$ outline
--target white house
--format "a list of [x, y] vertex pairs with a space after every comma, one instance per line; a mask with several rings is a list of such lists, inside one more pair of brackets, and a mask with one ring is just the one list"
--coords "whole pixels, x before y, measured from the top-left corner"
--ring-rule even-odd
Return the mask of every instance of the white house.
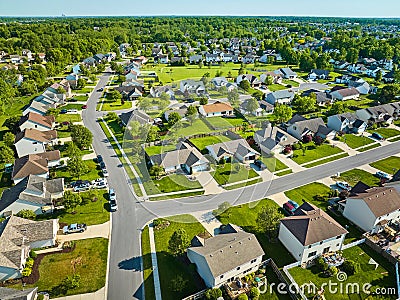
[[323, 79], [325, 80], [329, 78], [329, 76], [330, 72], [328, 70], [312, 69], [308, 75], [308, 79], [310, 80], [314, 80]]
[[180, 91], [183, 93], [187, 93], [191, 94], [202, 95], [206, 93], [206, 89], [203, 82], [201, 80], [197, 80], [187, 79], [186, 80], [182, 80], [180, 83]]
[[234, 110], [232, 106], [229, 103], [225, 102], [216, 101], [215, 103], [203, 105], [199, 107], [199, 113], [202, 115], [206, 117], [225, 116], [230, 116], [234, 114]]
[[282, 219], [279, 228], [279, 239], [297, 261], [302, 263], [306, 263], [325, 253], [338, 251], [341, 250], [345, 237], [348, 231], [321, 209], [309, 203], [305, 202], [294, 212], [294, 215]]
[[42, 131], [36, 130], [38, 129], [29, 128], [17, 134], [15, 140], [14, 144], [19, 158], [20, 157], [30, 154], [35, 154], [42, 153], [46, 151], [46, 145], [57, 145], [57, 130]]
[[36, 113], [41, 115], [45, 115], [49, 109], [54, 108], [56, 108], [56, 105], [47, 103], [43, 100], [43, 96], [38, 96], [40, 97], [35, 98], [28, 107], [24, 110], [22, 114], [24, 116], [31, 112]]
[[43, 210], [46, 206], [53, 210], [54, 201], [52, 201], [62, 198], [64, 193], [64, 178], [59, 178], [51, 180], [46, 180], [45, 178], [35, 175], [30, 175], [18, 183], [18, 184], [3, 192], [0, 201], [0, 216], [7, 214], [17, 214], [19, 211], [28, 209], [34, 211], [36, 215], [42, 214]]
[[294, 79], [298, 77], [297, 73], [293, 71], [289, 68], [283, 68], [279, 69], [279, 70], [285, 79]]
[[187, 255], [190, 261], [196, 265], [196, 269], [208, 288], [218, 287], [227, 282], [231, 282], [248, 274], [257, 271], [262, 262], [264, 252], [255, 235], [250, 233], [245, 232], [236, 226], [228, 224], [219, 234], [205, 240], [199, 237], [195, 237], [192, 242], [192, 247], [187, 249]]
[[267, 78], [270, 76], [271, 78], [272, 76], [272, 83], [275, 84], [281, 84], [282, 82], [282, 75], [279, 71], [279, 73], [274, 72], [270, 71], [272, 72], [267, 72], [260, 75], [260, 78], [261, 82], [265, 83]]
[[358, 99], [360, 94], [358, 90], [356, 88], [352, 87], [348, 88], [346, 88], [337, 90], [331, 93], [332, 98], [335, 99], [344, 101], [347, 100], [354, 99]]
[[364, 109], [357, 110], [356, 113], [357, 117], [367, 123], [388, 123], [388, 124], [392, 123], [394, 118], [398, 118], [399, 109], [398, 107], [398, 103], [392, 103], [390, 104], [385, 104]]
[[246, 140], [242, 139], [234, 140], [215, 144], [206, 146], [206, 148], [211, 156], [217, 161], [221, 160], [219, 159], [231, 160], [234, 158], [238, 160], [239, 162], [248, 164], [254, 162], [255, 159], [260, 155], [257, 151], [250, 147]]
[[400, 194], [394, 187], [375, 187], [367, 190], [363, 193], [357, 194], [346, 199], [344, 206], [343, 215], [353, 223], [365, 231], [374, 233], [381, 232], [385, 227], [388, 224], [395, 221], [400, 221]]
[[272, 92], [266, 95], [266, 101], [271, 104], [274, 105], [278, 103], [279, 104], [290, 104], [292, 101], [295, 95], [293, 91], [289, 90], [280, 90], [278, 91]]
[[48, 131], [53, 129], [55, 124], [55, 117], [50, 115], [51, 116], [43, 116], [39, 114], [32, 112], [31, 112], [26, 115], [21, 117], [19, 124], [20, 124], [19, 127], [22, 132], [26, 129], [35, 129], [41, 131]]
[[365, 131], [367, 126], [367, 123], [359, 119], [355, 113], [342, 113], [344, 114], [340, 114], [329, 116], [328, 119], [327, 126], [333, 129], [338, 132], [353, 133], [361, 133]]
[[54, 219], [42, 221], [34, 221], [14, 216], [10, 216], [1, 223], [0, 230], [0, 281], [21, 278], [23, 274], [21, 274], [31, 249], [55, 246], [56, 242], [56, 235], [59, 228], [59, 224], [58, 219]]
[[164, 93], [168, 95], [170, 99], [174, 99], [175, 95], [173, 90], [171, 86], [157, 86], [155, 87], [151, 87], [150, 90], [150, 95], [154, 98], [158, 98]]

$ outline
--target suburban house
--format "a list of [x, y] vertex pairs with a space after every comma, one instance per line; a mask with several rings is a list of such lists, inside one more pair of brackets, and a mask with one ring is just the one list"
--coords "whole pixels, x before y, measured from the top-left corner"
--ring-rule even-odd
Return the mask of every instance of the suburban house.
[[30, 154], [42, 153], [46, 151], [46, 145], [57, 145], [57, 130], [41, 131], [36, 129], [30, 128], [21, 132], [16, 135], [14, 144], [19, 158], [20, 157]]
[[316, 80], [323, 79], [325, 80], [329, 78], [330, 73], [331, 72], [327, 70], [313, 69], [312, 69], [310, 73], [309, 73], [307, 78], [310, 80]]
[[50, 115], [48, 116], [43, 116], [39, 114], [31, 112], [26, 115], [21, 117], [21, 118], [19, 122], [19, 127], [22, 132], [26, 129], [35, 129], [41, 131], [49, 131], [53, 129], [55, 125], [55, 117]]
[[[36, 113], [41, 115], [45, 115], [49, 109], [53, 108], [57, 108], [55, 104], [49, 104], [44, 101], [40, 100], [42, 99], [37, 99], [35, 98], [27, 108], [26, 107], [22, 114], [24, 116], [31, 112]], [[39, 98], [41, 96], [37, 97]]]
[[21, 278], [22, 274], [21, 273], [28, 257], [30, 249], [34, 249], [39, 248], [55, 246], [56, 242], [56, 235], [59, 228], [58, 219], [54, 219], [42, 221], [33, 221], [15, 216], [11, 216], [0, 223], [0, 281]]
[[254, 110], [249, 111], [249, 101], [252, 101], [249, 99], [247, 99], [241, 103], [240, 106], [240, 112], [244, 115], [248, 115], [261, 116], [265, 113], [264, 109], [261, 108], [259, 103], [257, 100], [257, 105], [258, 107]]
[[294, 93], [292, 90], [281, 90], [273, 92], [272, 92], [266, 95], [266, 101], [271, 104], [274, 105], [278, 103], [279, 104], [289, 104], [291, 103], [293, 99], [295, 94]]
[[30, 175], [36, 175], [45, 178], [49, 178], [49, 167], [54, 167], [60, 164], [60, 152], [57, 150], [36, 154], [32, 154], [24, 156], [15, 160], [12, 174], [12, 178], [15, 184], [19, 183], [22, 180]]
[[199, 107], [199, 113], [204, 116], [206, 117], [225, 116], [230, 116], [234, 115], [234, 109], [229, 103], [225, 102], [216, 101], [215, 103], [203, 105]]
[[[57, 94], [61, 94], [60, 95], [65, 93], [65, 97], [68, 98], [72, 96], [72, 92], [71, 87], [69, 83], [66, 79], [62, 79], [59, 83], [54, 83], [47, 89]], [[61, 98], [65, 98], [63, 97], [61, 96]]]
[[248, 233], [234, 225], [229, 224], [223, 228], [219, 234], [205, 240], [197, 235], [192, 241], [192, 246], [187, 249], [187, 255], [191, 263], [195, 264], [197, 271], [204, 281], [208, 288], [218, 287], [227, 282], [231, 282], [248, 274], [256, 271], [262, 263], [262, 258], [265, 253], [254, 234]]
[[272, 84], [281, 84], [282, 82], [282, 74], [271, 71], [272, 72], [267, 72], [260, 75], [260, 78], [261, 82], [266, 83], [266, 79], [269, 77], [273, 78], [272, 79]]
[[222, 87], [226, 87], [227, 91], [230, 92], [233, 90], [237, 89], [237, 85], [234, 83], [228, 82], [228, 80], [224, 77], [216, 77], [212, 79], [211, 82], [217, 89]]
[[176, 150], [154, 155], [148, 157], [149, 161], [152, 166], [157, 165], [161, 166], [167, 174], [179, 172], [179, 171], [191, 174], [203, 171], [206, 171], [210, 169], [209, 161], [194, 147], [185, 142], [178, 144], [177, 149]]
[[260, 148], [263, 153], [269, 154], [276, 153], [280, 153], [284, 150], [285, 146], [291, 145], [298, 142], [298, 140], [289, 134], [278, 127], [275, 126], [273, 127], [270, 122], [267, 127], [258, 131], [254, 132], [254, 139]]
[[174, 99], [175, 95], [173, 90], [171, 86], [157, 86], [155, 87], [151, 87], [150, 90], [150, 95], [154, 98], [159, 98], [164, 93], [168, 95], [170, 99]]
[[274, 105], [271, 104], [264, 100], [261, 100], [260, 102], [259, 100], [259, 104], [262, 109], [268, 114], [270, 114], [274, 112], [274, 107], [275, 109]]
[[254, 62], [256, 58], [255, 56], [249, 53], [247, 54], [243, 57], [242, 58], [242, 63], [247, 64], [249, 64], [254, 63]]
[[261, 82], [258, 78], [258, 77], [252, 74], [241, 74], [243, 75], [239, 75], [236, 79], [236, 83], [239, 85], [244, 80], [249, 82], [251, 87], [254, 88], [259, 87], [261, 86]]
[[131, 85], [126, 85], [124, 86], [120, 86], [113, 88], [116, 90], [122, 95], [122, 98], [131, 101], [136, 100], [140, 97], [142, 96], [142, 92], [137, 86]]
[[343, 216], [365, 231], [374, 233], [378, 233], [384, 230], [384, 229], [390, 222], [400, 221], [400, 194], [394, 187], [374, 187], [346, 199], [344, 204]]
[[66, 80], [67, 80], [72, 89], [76, 89], [77, 87], [79, 76], [78, 74], [72, 73], [66, 76]]
[[19, 290], [12, 288], [0, 287], [0, 299], [5, 300], [36, 300], [37, 298], [37, 293], [38, 289], [37, 287], [33, 288], [24, 288], [23, 290]]
[[367, 127], [367, 123], [359, 119], [355, 113], [342, 113], [344, 114], [340, 114], [329, 116], [328, 119], [327, 126], [337, 132], [354, 133], [361, 133], [365, 131]]
[[352, 87], [348, 88], [346, 88], [337, 90], [331, 93], [332, 98], [335, 99], [345, 101], [343, 100], [358, 99], [360, 94], [360, 93], [356, 88]]
[[194, 80], [188, 79], [186, 80], [182, 80], [180, 83], [180, 91], [183, 93], [194, 94], [198, 95], [202, 95], [206, 94], [206, 89], [203, 82], [200, 80]]
[[399, 102], [395, 103], [385, 104], [381, 105], [357, 110], [356, 114], [358, 118], [369, 124], [380, 123], [386, 123], [391, 124], [394, 119], [398, 118], [399, 114]]
[[287, 132], [299, 140], [302, 140], [304, 136], [309, 135], [313, 136], [317, 135], [324, 139], [328, 139], [330, 140], [335, 137], [336, 133], [333, 129], [326, 127], [324, 122], [322, 118], [306, 119], [304, 117], [296, 115], [292, 119], [288, 121], [289, 125], [287, 128]]
[[43, 213], [47, 206], [51, 211], [54, 207], [54, 201], [63, 197], [64, 191], [64, 178], [59, 178], [51, 180], [46, 180], [45, 178], [35, 175], [30, 175], [9, 189], [4, 191], [2, 194], [0, 202], [0, 216], [13, 214], [16, 214], [20, 211], [26, 209], [34, 211], [37, 215]]
[[296, 260], [306, 264], [310, 261], [323, 254], [341, 250], [346, 235], [348, 231], [321, 209], [309, 203], [305, 202], [294, 212], [294, 215], [282, 219], [279, 228], [279, 239]]
[[233, 140], [229, 141], [206, 146], [206, 148], [211, 156], [217, 161], [224, 159], [230, 161], [233, 159], [237, 159], [239, 162], [248, 164], [254, 162], [255, 159], [260, 155], [257, 151], [250, 147], [246, 140], [242, 139]]
[[171, 113], [177, 113], [182, 117], [180, 118], [185, 118], [187, 113], [188, 109], [189, 106], [185, 104], [177, 103], [176, 105], [172, 106], [167, 110], [164, 112], [164, 116], [167, 121], [169, 120], [169, 117]]
[[190, 65], [191, 64], [196, 63], [196, 64], [202, 61], [203, 59], [202, 55], [191, 55], [189, 58]]
[[283, 78], [288, 79], [294, 79], [298, 77], [297, 73], [293, 71], [289, 68], [282, 68], [280, 69], [279, 70], [281, 74], [282, 74]]
[[119, 116], [122, 124], [129, 127], [129, 124], [134, 121], [138, 121], [141, 125], [152, 124], [153, 124], [153, 119], [145, 112], [141, 110], [136, 109], [131, 111], [122, 113]]

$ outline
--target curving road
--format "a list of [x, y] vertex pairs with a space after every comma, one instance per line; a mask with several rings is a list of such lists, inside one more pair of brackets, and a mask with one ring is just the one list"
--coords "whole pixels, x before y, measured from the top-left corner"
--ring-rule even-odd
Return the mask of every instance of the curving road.
[[116, 191], [118, 203], [118, 211], [113, 213], [108, 281], [108, 299], [144, 299], [143, 279], [141, 269], [141, 249], [140, 232], [144, 225], [155, 217], [164, 217], [181, 214], [215, 209], [220, 203], [227, 201], [234, 205], [256, 201], [277, 193], [292, 189], [338, 173], [352, 169], [395, 154], [400, 153], [400, 141], [352, 156], [286, 176], [237, 190], [229, 191], [215, 195], [198, 196], [165, 201], [145, 202], [138, 202], [124, 168], [120, 167], [120, 161], [96, 120], [102, 113], [96, 112], [96, 106], [101, 94], [96, 89], [106, 86], [111, 74], [106, 72], [101, 77], [98, 84], [88, 100], [88, 108], [83, 112], [82, 117], [85, 125], [94, 135], [93, 145], [96, 153], [103, 155], [109, 174], [109, 183]]

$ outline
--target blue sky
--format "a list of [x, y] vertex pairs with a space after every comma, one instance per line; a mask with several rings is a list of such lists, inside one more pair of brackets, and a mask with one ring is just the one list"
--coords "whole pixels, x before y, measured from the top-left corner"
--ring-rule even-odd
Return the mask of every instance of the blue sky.
[[246, 0], [199, 0], [194, 1], [186, 0], [119, 0], [113, 1], [107, 0], [68, 0], [64, 1], [58, 0], [20, 0], [16, 2], [8, 0], [0, 0], [0, 16], [59, 16], [63, 14], [70, 16], [94, 16], [121, 15], [128, 16], [169, 15], [246, 15], [250, 16], [259, 15], [272, 16], [276, 15], [305, 16], [382, 17], [400, 17], [400, 0], [384, 0], [380, 1], [364, 0], [336, 0], [332, 1], [320, 0]]

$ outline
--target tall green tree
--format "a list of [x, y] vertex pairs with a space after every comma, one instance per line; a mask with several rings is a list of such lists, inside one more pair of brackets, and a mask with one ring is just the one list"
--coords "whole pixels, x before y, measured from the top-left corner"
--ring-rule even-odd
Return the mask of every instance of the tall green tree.
[[190, 240], [188, 235], [184, 229], [180, 228], [173, 233], [168, 243], [168, 248], [174, 255], [179, 256], [177, 255], [182, 255], [190, 245]]

